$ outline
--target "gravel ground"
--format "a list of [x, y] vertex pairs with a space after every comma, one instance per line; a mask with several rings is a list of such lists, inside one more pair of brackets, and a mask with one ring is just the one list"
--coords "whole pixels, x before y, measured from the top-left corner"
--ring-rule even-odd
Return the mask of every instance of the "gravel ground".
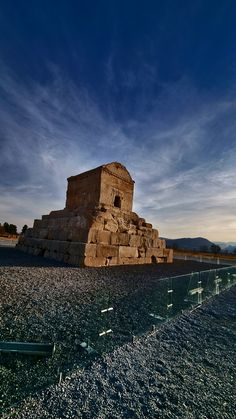
[[[211, 268], [207, 264], [179, 261], [171, 265], [117, 267], [96, 269], [83, 269], [70, 267], [54, 262], [20, 253], [15, 249], [0, 248], [1, 318], [1, 340], [54, 341], [60, 347], [53, 360], [33, 360], [2, 358], [1, 376], [3, 407], [8, 412], [7, 416], [18, 418], [148, 418], [235, 418], [235, 389], [233, 380], [235, 359], [235, 337], [236, 291], [235, 287], [213, 299], [194, 312], [182, 314], [179, 318], [164, 324], [155, 336], [137, 338], [133, 343], [124, 344], [125, 338], [118, 343], [115, 350], [111, 340], [106, 341], [102, 357], [96, 359], [89, 367], [85, 360], [81, 364], [81, 355], [78, 351], [78, 344], [84, 337], [81, 331], [91, 328], [91, 324], [95, 324], [94, 315], [94, 304], [101, 306], [117, 299], [133, 304], [132, 295], [138, 296], [151, 291], [160, 278]], [[55, 381], [55, 369], [59, 366], [65, 378], [60, 385], [47, 386], [51, 379]], [[38, 393], [23, 400], [30, 390]], [[15, 402], [20, 402], [20, 406], [8, 409]], [[39, 387], [45, 388], [39, 392]]]

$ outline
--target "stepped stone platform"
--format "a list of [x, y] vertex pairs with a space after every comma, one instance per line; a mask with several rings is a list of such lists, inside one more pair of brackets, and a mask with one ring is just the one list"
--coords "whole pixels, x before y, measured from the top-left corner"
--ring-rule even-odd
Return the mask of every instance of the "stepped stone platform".
[[79, 266], [88, 266], [95, 267], [111, 265], [141, 264], [173, 262], [173, 251], [166, 248], [165, 240], [159, 238], [158, 230], [152, 228], [152, 224], [146, 222], [144, 218], [140, 218], [136, 213], [132, 211], [134, 182], [126, 168], [118, 162], [112, 162], [78, 175], [68, 178], [68, 184], [66, 206], [63, 210], [53, 211], [48, 215], [43, 215], [41, 220], [35, 220], [33, 227], [27, 230], [25, 234], [20, 237], [17, 248], [31, 254], [38, 255]]

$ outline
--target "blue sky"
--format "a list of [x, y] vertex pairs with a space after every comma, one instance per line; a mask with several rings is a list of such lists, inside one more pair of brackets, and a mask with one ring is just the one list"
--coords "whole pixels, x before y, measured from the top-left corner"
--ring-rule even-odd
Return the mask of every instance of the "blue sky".
[[127, 167], [135, 181], [134, 210], [158, 227], [162, 236], [173, 238], [203, 236], [213, 240], [236, 241], [236, 24], [236, 2], [224, 0], [164, 1], [112, 0], [102, 1], [18, 1], [0, 2], [0, 220], [15, 223], [21, 228], [24, 223], [32, 225], [33, 220], [50, 211], [65, 207], [66, 177], [111, 161], [119, 161]]

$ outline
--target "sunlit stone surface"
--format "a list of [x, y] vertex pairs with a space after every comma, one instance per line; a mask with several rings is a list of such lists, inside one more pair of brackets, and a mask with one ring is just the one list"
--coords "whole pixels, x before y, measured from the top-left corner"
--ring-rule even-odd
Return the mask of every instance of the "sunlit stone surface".
[[173, 259], [173, 253], [171, 249], [166, 249], [165, 241], [159, 238], [158, 231], [132, 211], [134, 182], [126, 168], [119, 163], [114, 162], [99, 167], [84, 173], [68, 178], [67, 196], [65, 210], [53, 211], [48, 215], [43, 215], [41, 220], [35, 220], [32, 229], [28, 229], [25, 235], [20, 237], [18, 248], [26, 252], [81, 266], [96, 266], [155, 263], [166, 262], [171, 263]]

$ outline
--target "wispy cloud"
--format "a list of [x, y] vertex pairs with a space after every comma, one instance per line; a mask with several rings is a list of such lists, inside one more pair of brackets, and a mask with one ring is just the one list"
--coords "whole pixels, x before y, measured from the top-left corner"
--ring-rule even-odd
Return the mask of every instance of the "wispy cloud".
[[[67, 177], [110, 161], [121, 161], [127, 166], [136, 182], [135, 189], [135, 210], [158, 226], [162, 235], [173, 237], [202, 235], [214, 240], [235, 240], [236, 234], [235, 216], [236, 198], [236, 148], [235, 144], [236, 120], [235, 116], [236, 100], [229, 94], [222, 98], [208, 97], [196, 91], [189, 81], [184, 80], [174, 85], [163, 85], [157, 100], [152, 105], [151, 110], [138, 119], [128, 115], [122, 122], [118, 122], [114, 109], [106, 114], [101, 105], [85, 88], [80, 88], [61, 74], [55, 67], [51, 67], [51, 81], [45, 84], [32, 81], [24, 83], [2, 66], [0, 77], [1, 106], [0, 117], [0, 197], [0, 213], [2, 222], [6, 220], [16, 223], [20, 226], [25, 223], [32, 224], [33, 218], [37, 218], [53, 209], [59, 209], [64, 207]], [[113, 76], [112, 59], [108, 67], [110, 83]]]

